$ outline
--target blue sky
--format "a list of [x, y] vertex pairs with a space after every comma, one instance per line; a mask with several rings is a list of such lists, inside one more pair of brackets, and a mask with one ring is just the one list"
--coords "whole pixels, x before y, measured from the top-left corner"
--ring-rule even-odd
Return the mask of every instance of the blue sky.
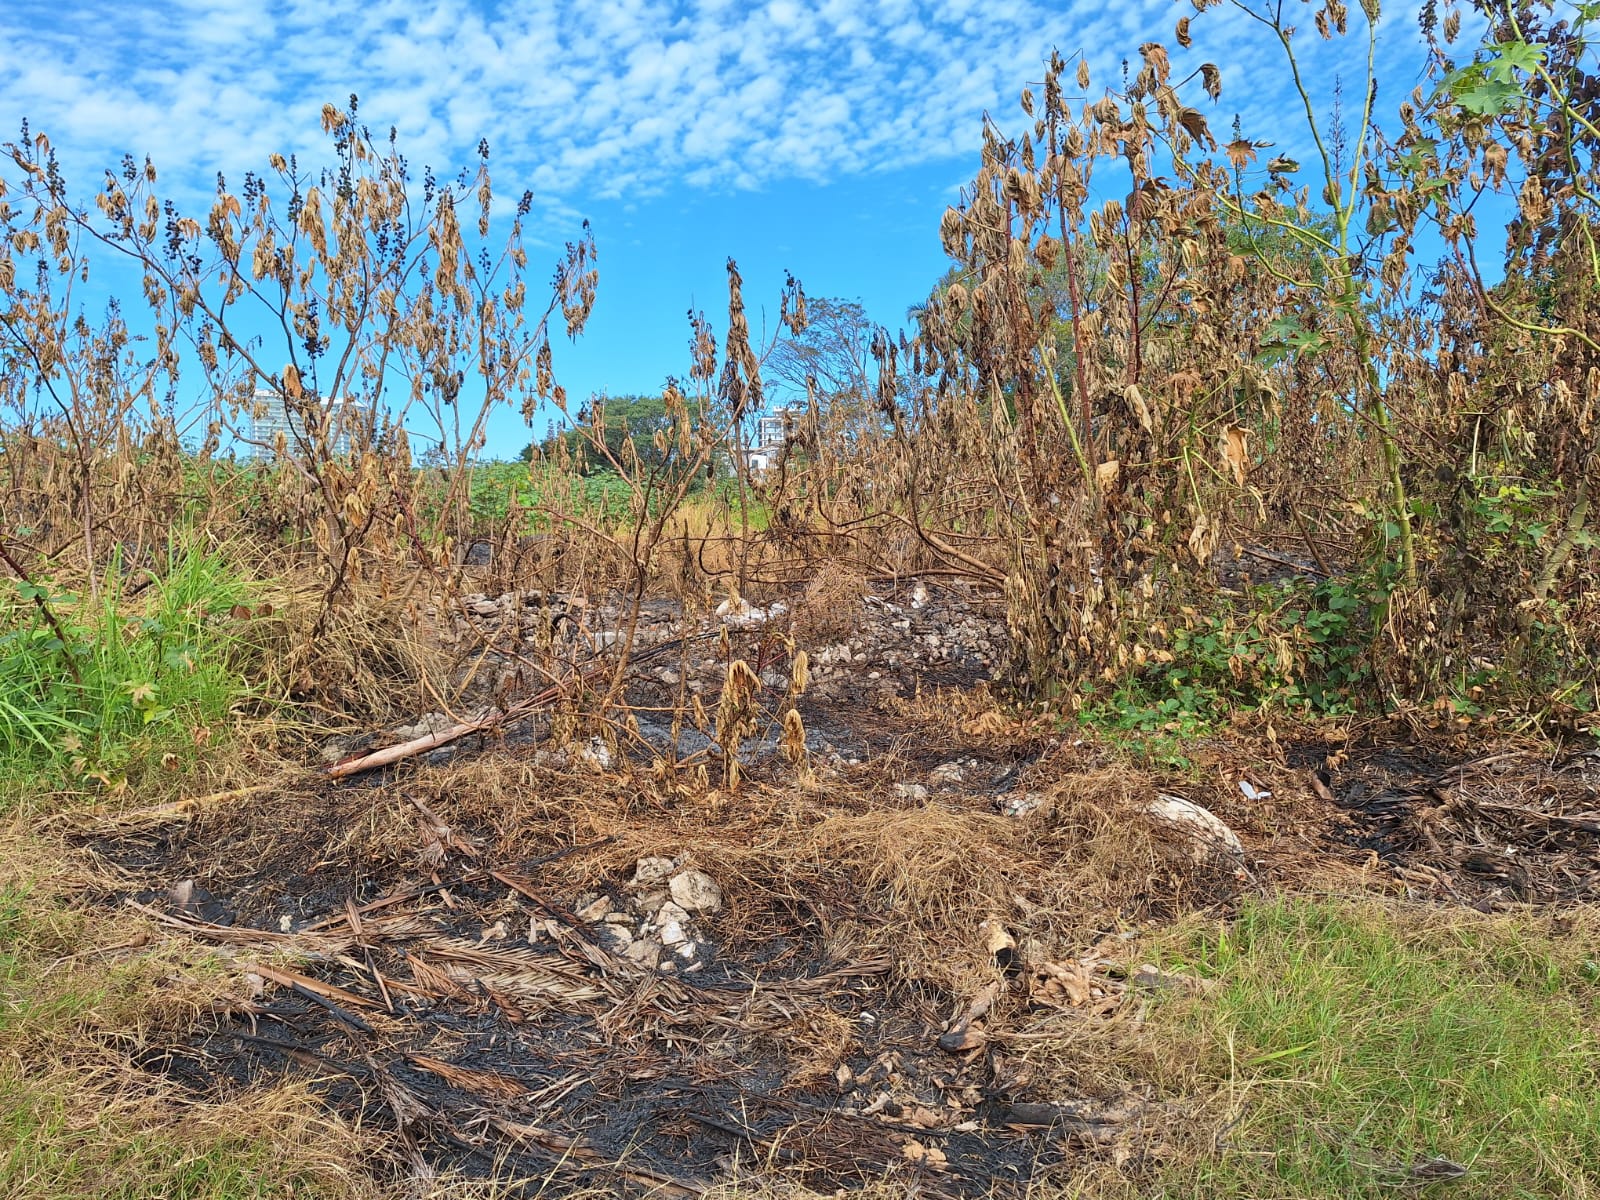
[[[236, 179], [277, 151], [321, 160], [320, 107], [358, 93], [363, 121], [378, 131], [395, 125], [410, 161], [451, 175], [487, 137], [498, 191], [513, 196], [528, 186], [536, 195], [532, 281], [544, 280], [539, 242], [549, 260], [587, 217], [599, 242], [600, 294], [589, 330], [577, 344], [558, 346], [557, 373], [571, 395], [651, 391], [687, 366], [687, 308], [725, 314], [725, 259], [738, 259], [755, 328], [765, 307], [770, 326], [786, 270], [814, 294], [859, 299], [876, 320], [895, 326], [946, 267], [937, 236], [939, 217], [975, 168], [983, 112], [1018, 128], [1017, 92], [1040, 77], [1050, 49], [1087, 55], [1097, 93], [1147, 39], [1169, 44], [1177, 76], [1208, 60], [1222, 67], [1225, 92], [1207, 114], [1218, 135], [1242, 112], [1247, 132], [1296, 150], [1303, 133], [1265, 33], [1224, 6], [1193, 18], [1194, 49], [1177, 49], [1172, 26], [1193, 7], [1161, 0], [1034, 3], [1030, 0], [685, 0], [359, 0], [176, 0], [158, 5], [87, 0], [10, 0], [0, 11], [0, 141], [12, 136], [23, 116], [49, 135], [80, 192], [126, 152], [154, 159], [167, 183], [204, 196], [219, 171]], [[1420, 79], [1415, 5], [1388, 4], [1380, 29], [1380, 110], [1391, 112]], [[1302, 42], [1318, 103], [1330, 103], [1333, 77], [1361, 78], [1363, 42], [1321, 44], [1311, 28], [1311, 7], [1287, 0], [1304, 13]], [[506, 416], [491, 432], [490, 453], [513, 454], [529, 437], [519, 418]]]

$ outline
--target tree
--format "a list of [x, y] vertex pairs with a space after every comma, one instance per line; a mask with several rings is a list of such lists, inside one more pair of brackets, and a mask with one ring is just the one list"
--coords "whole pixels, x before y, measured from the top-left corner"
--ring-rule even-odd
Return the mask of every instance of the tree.
[[786, 385], [797, 398], [815, 396], [819, 401], [863, 403], [873, 390], [869, 373], [871, 361], [870, 347], [875, 327], [859, 302], [835, 298], [807, 298], [806, 324], [801, 333], [782, 338], [775, 345], [763, 370], [768, 383]]
[[[561, 446], [583, 474], [633, 467], [633, 463], [649, 474], [670, 466], [678, 449], [669, 436], [673, 427], [663, 397], [638, 395], [608, 396], [603, 393], [593, 396], [578, 412], [575, 424], [563, 429], [553, 428], [536, 449], [546, 457], [560, 453]], [[522, 461], [531, 461], [536, 448], [531, 442], [521, 453]]]

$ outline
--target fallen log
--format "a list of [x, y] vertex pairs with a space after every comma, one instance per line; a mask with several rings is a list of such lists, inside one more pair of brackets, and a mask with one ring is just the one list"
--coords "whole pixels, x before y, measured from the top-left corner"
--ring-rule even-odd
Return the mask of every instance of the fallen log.
[[[331, 778], [340, 779], [383, 767], [430, 751], [470, 735], [506, 725], [529, 716], [553, 703], [576, 686], [587, 686], [610, 675], [610, 668], [603, 665], [586, 672], [580, 671], [505, 709], [492, 709], [475, 720], [460, 722], [450, 728], [340, 761], [327, 768], [326, 772]], [[667, 642], [635, 656], [633, 661], [636, 666], [680, 647], [687, 641], [703, 639], [710, 636], [702, 634]]]

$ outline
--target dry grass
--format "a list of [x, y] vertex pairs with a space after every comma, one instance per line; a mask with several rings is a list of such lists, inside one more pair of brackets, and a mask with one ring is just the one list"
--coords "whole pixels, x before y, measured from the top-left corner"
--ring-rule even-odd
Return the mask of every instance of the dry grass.
[[[995, 919], [1017, 938], [1024, 962], [1056, 961], [1092, 949], [1130, 968], [1140, 960], [1219, 981], [1205, 992], [1156, 992], [1099, 1021], [1072, 1010], [1029, 1007], [1022, 992], [1003, 992], [990, 1018], [994, 1047], [1032, 1095], [1138, 1100], [1138, 1119], [1112, 1143], [1074, 1149], [1068, 1195], [1379, 1195], [1383, 1171], [1434, 1155], [1472, 1160], [1470, 1195], [1561, 1176], [1536, 1147], [1570, 1145], [1573, 1118], [1565, 1107], [1500, 1134], [1420, 1135], [1442, 1116], [1431, 1100], [1413, 1102], [1411, 1133], [1377, 1135], [1373, 1124], [1407, 1084], [1381, 1069], [1395, 1037], [1364, 1005], [1439, 1045], [1417, 1049], [1437, 1065], [1471, 1058], [1426, 1011], [1496, 994], [1504, 1054], [1545, 1061], [1569, 1096], [1579, 1087], [1576, 1061], [1553, 1052], [1551, 1038], [1593, 1038], [1597, 1014], [1578, 986], [1600, 943], [1591, 913], [1491, 919], [1356, 901], [1245, 900], [1242, 927], [1218, 920], [1216, 904], [1240, 905], [1239, 884], [1225, 867], [1195, 861], [1190, 842], [1143, 814], [1155, 782], [1122, 766], [1088, 770], [1068, 754], [1047, 762], [1044, 805], [1024, 819], [1003, 819], [959, 795], [909, 806], [871, 772], [813, 787], [755, 785], [713, 804], [640, 779], [550, 770], [500, 754], [445, 767], [418, 767], [398, 786], [336, 788], [288, 774], [272, 795], [196, 811], [184, 835], [227, 882], [318, 869], [332, 898], [360, 880], [385, 886], [490, 862], [509, 868], [572, 847], [582, 848], [536, 868], [541, 890], [555, 901], [625, 882], [644, 854], [679, 856], [718, 879], [728, 903], [713, 932], [735, 958], [785, 938], [797, 944], [773, 969], [803, 974], [823, 962], [891, 955], [897, 991], [926, 1020], [951, 1013], [1000, 978], [981, 924]], [[0, 1073], [17, 1102], [3, 1116], [27, 1151], [8, 1160], [22, 1196], [106, 1194], [108, 1178], [148, 1180], [124, 1195], [234, 1196], [242, 1178], [264, 1179], [285, 1194], [362, 1197], [381, 1193], [397, 1168], [394, 1145], [331, 1117], [301, 1086], [256, 1087], [199, 1099], [137, 1066], [142, 1048], [178, 1040], [242, 995], [236, 971], [187, 940], [93, 902], [130, 884], [61, 843], [13, 828], [0, 854], [8, 950]], [[860, 1046], [851, 1014], [800, 1005], [783, 1029], [786, 1089], [825, 1086], [836, 1065]], [[1468, 1105], [1505, 1107], [1494, 1075], [1472, 1074]], [[500, 1184], [449, 1179], [427, 1184], [439, 1196], [493, 1195]], [[461, 840], [443, 849], [423, 831], [417, 799]], [[758, 1175], [731, 1191], [751, 1198], [784, 1195], [782, 1181]], [[1562, 1194], [1588, 1195], [1594, 1180], [1578, 1151]], [[1361, 1078], [1324, 1074], [1338, 1044], [1342, 1062], [1363, 1062]], [[1277, 1055], [1313, 1039], [1291, 1032], [1302, 1022], [1318, 1023], [1319, 1049]], [[947, 719], [965, 723], [986, 710], [978, 701]], [[1519, 1043], [1518, 1027], [1559, 1030]], [[1312, 1134], [1288, 1122], [1313, 1114]]]

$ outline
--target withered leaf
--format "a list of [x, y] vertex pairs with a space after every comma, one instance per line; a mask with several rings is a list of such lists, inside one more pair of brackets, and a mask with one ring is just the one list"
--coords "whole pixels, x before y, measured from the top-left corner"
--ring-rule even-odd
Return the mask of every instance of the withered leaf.
[[1257, 157], [1255, 149], [1250, 141], [1243, 139], [1236, 139], [1224, 145], [1224, 151], [1232, 166], [1237, 169], [1242, 169], [1250, 163]]
[[1249, 465], [1248, 446], [1251, 430], [1235, 425], [1229, 425], [1224, 431], [1220, 446], [1224, 458], [1237, 485], [1244, 486]]
[[1185, 107], [1179, 111], [1178, 121], [1188, 134], [1195, 139], [1206, 144], [1214, 151], [1217, 147], [1217, 142], [1210, 132], [1207, 122], [1201, 113], [1193, 108]]

